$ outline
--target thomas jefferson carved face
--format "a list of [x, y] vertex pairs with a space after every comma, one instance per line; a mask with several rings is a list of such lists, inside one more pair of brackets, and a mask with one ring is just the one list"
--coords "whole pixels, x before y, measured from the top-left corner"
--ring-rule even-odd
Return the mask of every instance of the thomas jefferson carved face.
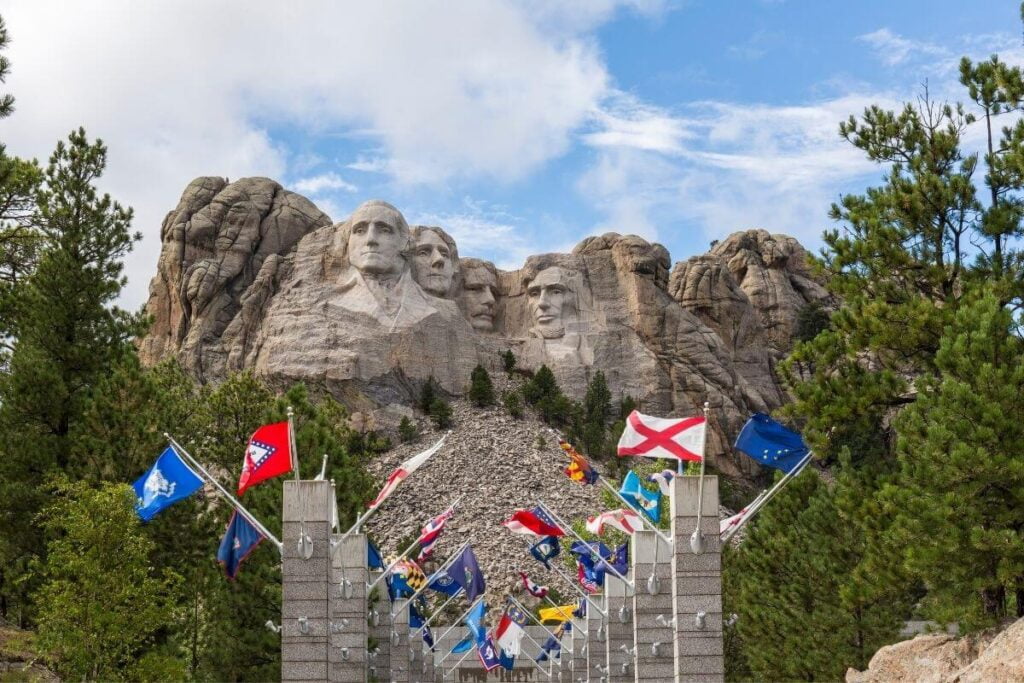
[[350, 219], [351, 227], [347, 248], [348, 259], [353, 266], [363, 273], [378, 275], [392, 275], [400, 273], [404, 266], [403, 250], [407, 247], [409, 239], [409, 229], [401, 215], [391, 207], [382, 203], [367, 202], [357, 209]]
[[437, 231], [428, 228], [419, 230], [414, 249], [413, 267], [415, 279], [425, 291], [439, 297], [446, 297], [450, 291], [455, 269], [454, 261], [455, 256], [449, 246]]
[[561, 338], [565, 333], [565, 316], [573, 310], [572, 291], [568, 286], [569, 276], [561, 267], [551, 267], [540, 271], [527, 287], [527, 294], [530, 307], [535, 322], [534, 331], [546, 339]]
[[460, 296], [462, 307], [472, 327], [476, 330], [482, 332], [488, 332], [493, 331], [497, 288], [497, 282], [495, 273], [487, 267], [481, 264], [463, 267], [463, 289]]

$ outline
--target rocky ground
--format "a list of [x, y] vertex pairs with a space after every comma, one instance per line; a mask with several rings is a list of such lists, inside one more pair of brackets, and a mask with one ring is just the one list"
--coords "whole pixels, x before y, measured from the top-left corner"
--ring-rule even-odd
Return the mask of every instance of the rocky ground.
[[881, 648], [872, 658], [866, 671], [848, 670], [846, 678], [847, 683], [895, 683], [902, 682], [929, 683], [975, 683], [1024, 681], [1024, 619], [1020, 619], [1003, 630], [993, 629], [961, 638], [946, 634], [923, 634], [912, 639]]

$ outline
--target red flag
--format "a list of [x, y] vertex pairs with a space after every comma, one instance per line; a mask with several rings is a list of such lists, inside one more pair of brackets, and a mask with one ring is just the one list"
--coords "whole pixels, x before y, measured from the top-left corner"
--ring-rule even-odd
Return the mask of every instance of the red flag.
[[519, 574], [522, 580], [522, 583], [527, 592], [532, 596], [543, 599], [548, 594], [549, 590], [548, 586], [543, 585], [539, 585], [532, 581], [526, 573], [520, 571]]
[[626, 425], [618, 444], [617, 455], [622, 456], [641, 456], [693, 461], [701, 461], [704, 456], [706, 420], [703, 416], [686, 418], [661, 418], [645, 415], [633, 410], [627, 418]]
[[289, 423], [285, 421], [260, 427], [251, 437], [246, 448], [243, 467], [238, 486], [238, 495], [242, 496], [247, 489], [266, 480], [292, 471], [292, 455], [290, 445]]
[[514, 512], [510, 518], [501, 523], [512, 532], [540, 536], [564, 536], [565, 532], [555, 524], [553, 520], [538, 507], [532, 511], [519, 509]]

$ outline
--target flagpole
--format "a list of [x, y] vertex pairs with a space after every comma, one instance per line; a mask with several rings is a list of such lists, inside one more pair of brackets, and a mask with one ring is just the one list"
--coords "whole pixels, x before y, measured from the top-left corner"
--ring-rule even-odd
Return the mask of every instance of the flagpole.
[[[636, 510], [643, 524], [644, 524], [664, 541], [671, 546], [674, 542], [671, 538], [664, 534], [647, 518], [642, 510]], [[623, 503], [630, 509], [636, 509], [633, 505], [621, 495], [621, 493], [610, 484], [604, 477], [599, 475], [599, 479], [604, 486], [610, 491]]]
[[753, 518], [767, 502], [777, 494], [779, 490], [793, 478], [802, 472], [813, 457], [813, 451], [808, 451], [808, 454], [788, 473], [767, 491], [756, 503], [752, 504], [749, 512], [737, 525], [726, 531], [721, 539], [723, 543], [728, 542], [749, 520]]
[[[560, 612], [563, 606], [556, 604], [547, 594], [542, 599], [547, 601], [553, 607]], [[571, 614], [567, 621], [571, 621], [572, 619]], [[569, 652], [571, 653], [574, 651], [570, 649]]]
[[[512, 596], [507, 596], [508, 600], [517, 606], [536, 623], [550, 635], [548, 636], [554, 636], [554, 632], [550, 631], [528, 610]], [[544, 646], [533, 638], [526, 629], [523, 629], [523, 634], [539, 647], [538, 657], [545, 652]], [[548, 651], [548, 659], [549, 665], [547, 674], [550, 678], [553, 667], [554, 659], [550, 651]], [[556, 639], [560, 649], [561, 645], [560, 639]], [[535, 663], [539, 664], [535, 658]], [[498, 647], [496, 642], [494, 646]]]
[[[419, 543], [419, 536], [416, 541], [415, 541], [402, 552], [389, 566], [385, 568], [381, 576], [376, 579], [373, 583], [367, 585], [367, 589], [372, 590], [388, 573], [392, 569], [407, 556], [410, 551]], [[448, 506], [445, 510], [452, 509], [460, 502], [463, 496], [459, 496], [452, 504]]]
[[707, 443], [709, 402], [705, 401], [703, 406], [704, 420], [704, 425], [703, 442], [701, 456], [700, 478], [698, 486], [697, 517], [696, 527], [690, 539], [691, 549], [695, 555], [702, 553], [704, 548], [704, 538], [701, 528], [703, 504], [703, 490], [705, 474], [705, 465], [707, 457], [706, 448]]
[[295, 441], [294, 432], [293, 417], [294, 411], [290, 404], [286, 411], [288, 424], [289, 442], [291, 453], [291, 460], [295, 481], [300, 481], [297, 452]]
[[[567, 582], [573, 590], [574, 590], [604, 616], [607, 616], [607, 612], [601, 608], [598, 604], [591, 599], [588, 593], [581, 588], [568, 576], [559, 569], [552, 559], [547, 567], [552, 570]], [[525, 547], [530, 548], [529, 542], [524, 539]]]
[[194, 458], [172, 437], [166, 431], [164, 435], [169, 441], [176, 452], [183, 456], [217, 489], [219, 493], [227, 499], [237, 511], [241, 514], [269, 540], [278, 548], [283, 555], [283, 544], [251, 513], [234, 497]]
[[[458, 667], [473, 651], [476, 647], [476, 644], [464, 653], [463, 655], [447, 673], [452, 675]], [[441, 662], [443, 665], [443, 661], [447, 658], [447, 654], [445, 657], [442, 657]], [[451, 654], [451, 652], [448, 653]]]
[[[564, 531], [568, 531], [581, 542], [589, 546], [589, 542], [584, 539], [575, 532], [572, 527], [567, 525], [542, 501], [538, 500], [538, 504], [555, 520]], [[632, 589], [635, 589], [634, 582], [624, 576], [617, 570], [606, 559], [598, 557], [608, 570], [609, 570], [624, 582]]]
[[428, 617], [425, 618], [424, 625], [412, 634], [414, 636], [425, 630], [433, 619], [435, 617], [453, 600], [457, 597], [462, 594], [463, 590], [460, 586], [456, 593], [452, 594], [439, 608]]
[[[477, 604], [483, 600], [483, 596], [482, 595], [475, 599], [470, 605], [450, 627], [435, 640], [435, 643], [439, 643], [447, 634], [460, 625], [461, 625], [466, 616], [475, 608]], [[450, 650], [441, 660], [438, 665], [443, 664], [443, 661], [451, 654]]]
[[448, 568], [461, 554], [470, 544], [467, 540], [450, 556], [440, 568], [427, 577], [423, 586], [412, 594], [399, 609], [393, 609], [391, 613], [392, 615], [396, 614], [410, 604], [419, 595], [426, 590], [430, 583]]

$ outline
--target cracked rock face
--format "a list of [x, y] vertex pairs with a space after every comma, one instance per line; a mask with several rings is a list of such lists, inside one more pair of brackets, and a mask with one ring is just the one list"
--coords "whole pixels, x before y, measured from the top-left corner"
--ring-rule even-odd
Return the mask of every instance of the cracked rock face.
[[647, 413], [666, 416], [693, 414], [710, 402], [709, 460], [727, 475], [741, 475], [754, 470], [728, 448], [749, 413], [777, 408], [784, 400], [771, 366], [789, 346], [800, 307], [827, 294], [811, 277], [804, 250], [794, 239], [757, 230], [734, 234], [703, 255], [672, 266], [666, 249], [635, 236], [612, 233], [584, 239], [571, 253], [532, 255], [518, 271], [500, 271], [488, 262], [460, 257], [455, 242], [442, 227], [409, 226], [399, 209], [379, 200], [367, 201], [345, 220], [336, 224], [307, 200], [266, 178], [249, 178], [230, 183], [217, 177], [193, 180], [162, 226], [162, 251], [147, 307], [155, 322], [139, 349], [144, 360], [151, 363], [173, 356], [202, 381], [217, 381], [233, 371], [250, 368], [274, 385], [301, 381], [326, 391], [387, 425], [430, 375], [452, 396], [467, 391], [471, 369], [479, 363], [496, 372], [500, 353], [511, 348], [522, 368], [551, 367], [566, 393], [579, 400], [596, 371], [604, 372], [614, 398], [631, 395]]

